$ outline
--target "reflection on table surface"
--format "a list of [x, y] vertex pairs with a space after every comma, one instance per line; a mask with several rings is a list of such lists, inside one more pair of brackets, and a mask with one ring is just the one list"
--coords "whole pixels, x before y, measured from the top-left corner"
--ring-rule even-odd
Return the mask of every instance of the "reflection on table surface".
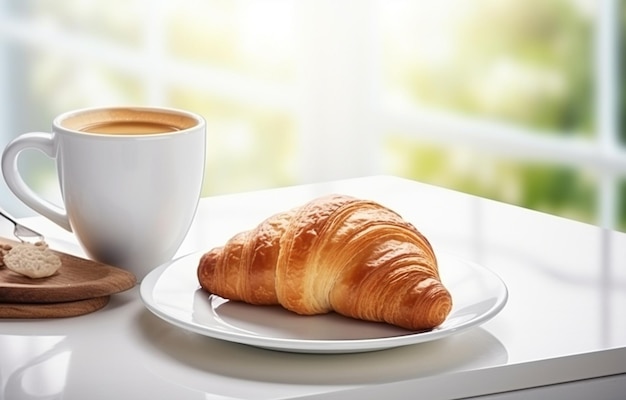
[[3, 398], [10, 399], [45, 399], [62, 398], [65, 388], [71, 360], [72, 350], [65, 336], [40, 336], [2, 335], [0, 342], [0, 380], [3, 390]]

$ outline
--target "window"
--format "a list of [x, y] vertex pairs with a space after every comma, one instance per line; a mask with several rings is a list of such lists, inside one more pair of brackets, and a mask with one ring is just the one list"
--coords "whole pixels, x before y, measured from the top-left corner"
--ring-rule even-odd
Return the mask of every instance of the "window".
[[[380, 173], [395, 174], [585, 221], [626, 230], [626, 136], [619, 126], [623, 106], [618, 103], [619, 88], [625, 84], [617, 79], [618, 38], [624, 34], [622, 3], [612, 0], [494, 0], [462, 1], [383, 0], [359, 1], [219, 0], [170, 2], [141, 0], [65, 0], [52, 3], [32, 0], [0, 4], [0, 71], [4, 109], [0, 110], [0, 145], [22, 132], [48, 129], [53, 116], [68, 109], [107, 104], [146, 104], [186, 108], [204, 115], [208, 124], [208, 159], [204, 195], [208, 195]], [[42, 156], [29, 154], [24, 161], [29, 183], [52, 198], [58, 195], [52, 164]], [[2, 186], [3, 207], [19, 215], [29, 212]]]
[[[390, 154], [404, 154], [403, 161], [391, 160], [399, 165], [412, 163], [411, 171], [425, 180], [477, 194], [586, 221], [624, 228], [626, 212], [623, 190], [624, 160], [624, 137], [617, 125], [616, 63], [618, 26], [616, 1], [479, 1], [470, 3], [451, 0], [440, 2], [392, 2], [387, 6], [389, 55], [384, 58], [390, 88], [388, 99], [392, 127], [387, 137]], [[420, 44], [407, 45], [402, 37], [414, 37]]]

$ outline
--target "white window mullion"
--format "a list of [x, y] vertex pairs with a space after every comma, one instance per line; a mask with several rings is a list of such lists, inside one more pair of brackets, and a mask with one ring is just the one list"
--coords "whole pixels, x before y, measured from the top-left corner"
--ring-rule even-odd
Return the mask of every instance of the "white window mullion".
[[[10, 122], [9, 109], [7, 105], [11, 104], [10, 92], [8, 82], [9, 73], [8, 41], [7, 37], [0, 30], [0, 104], [5, 105], [0, 108], [0, 148], [4, 148], [8, 142], [17, 132], [10, 132], [12, 125]], [[0, 185], [0, 197], [2, 200], [0, 207], [12, 214], [19, 216], [20, 212], [21, 204], [10, 191], [6, 185]], [[5, 23], [6, 15], [3, 9], [7, 6], [0, 3], [0, 27]]]
[[602, 173], [612, 173], [616, 175], [626, 175], [626, 151], [614, 148], [610, 154], [601, 153], [599, 145], [587, 139], [560, 135], [556, 132], [541, 132], [515, 125], [429, 109], [418, 109], [404, 110], [400, 107], [395, 109], [387, 108], [383, 111], [385, 128], [397, 132], [406, 132], [407, 136], [412, 136], [451, 147], [460, 145], [477, 150], [491, 152], [513, 160], [549, 162], [581, 169], [586, 168]]
[[157, 0], [146, 4], [149, 15], [143, 19], [143, 52], [144, 50], [143, 65], [144, 73], [142, 77], [148, 103], [154, 105], [166, 105], [166, 91], [164, 71], [164, 65], [167, 59], [165, 52], [166, 41], [165, 40], [165, 30], [166, 26], [165, 21], [167, 11], [165, 2], [161, 0]]
[[[598, 4], [598, 16], [595, 26], [596, 66], [595, 70], [596, 96], [596, 118], [597, 128], [596, 133], [601, 155], [605, 158], [613, 157], [619, 147], [618, 132], [618, 103], [619, 77], [617, 72], [618, 38], [618, 25], [620, 14], [617, 0], [601, 0]], [[600, 177], [598, 196], [599, 196], [598, 223], [605, 228], [614, 228], [616, 220], [617, 174], [613, 171], [603, 171]], [[622, 175], [625, 171], [620, 171]]]
[[366, 175], [378, 172], [378, 157], [380, 153], [375, 117], [372, 112], [377, 96], [372, 93], [376, 86], [373, 80], [373, 51], [376, 51], [369, 41], [364, 39], [372, 36], [373, 5], [371, 1], [354, 0], [338, 2], [327, 0], [303, 0], [298, 3], [297, 15], [299, 28], [298, 81], [296, 92], [298, 104], [297, 110], [298, 132], [301, 140], [299, 154], [301, 182], [318, 181]]

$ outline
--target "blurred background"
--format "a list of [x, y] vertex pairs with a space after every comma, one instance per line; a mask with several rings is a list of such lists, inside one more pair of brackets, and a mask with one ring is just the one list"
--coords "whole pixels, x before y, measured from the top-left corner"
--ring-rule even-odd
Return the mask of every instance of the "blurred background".
[[[113, 104], [156, 105], [189, 109], [205, 116], [208, 126], [208, 153], [204, 196], [376, 174], [393, 174], [569, 218], [626, 231], [626, 133], [622, 127], [626, 109], [619, 100], [626, 87], [618, 68], [626, 27], [624, 0], [379, 0], [175, 0], [58, 0], [50, 1], [0, 0], [0, 148], [19, 133], [49, 130], [53, 116], [70, 109]], [[19, 165], [30, 185], [53, 201], [60, 197], [52, 161], [37, 152], [22, 154]], [[1, 206], [19, 217], [33, 214], [16, 200], [2, 181], [0, 185]]]

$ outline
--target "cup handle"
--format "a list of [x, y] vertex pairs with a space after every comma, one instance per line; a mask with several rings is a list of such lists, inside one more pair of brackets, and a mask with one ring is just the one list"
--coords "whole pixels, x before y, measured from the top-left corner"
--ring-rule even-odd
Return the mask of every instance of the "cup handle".
[[35, 149], [41, 151], [49, 157], [55, 158], [55, 150], [53, 142], [53, 135], [48, 133], [34, 132], [24, 134], [16, 138], [9, 143], [3, 151], [1, 167], [4, 178], [11, 191], [25, 204], [32, 209], [68, 231], [72, 231], [67, 214], [65, 209], [59, 207], [44, 199], [34, 192], [24, 181], [18, 169], [18, 157], [21, 151], [28, 149]]

